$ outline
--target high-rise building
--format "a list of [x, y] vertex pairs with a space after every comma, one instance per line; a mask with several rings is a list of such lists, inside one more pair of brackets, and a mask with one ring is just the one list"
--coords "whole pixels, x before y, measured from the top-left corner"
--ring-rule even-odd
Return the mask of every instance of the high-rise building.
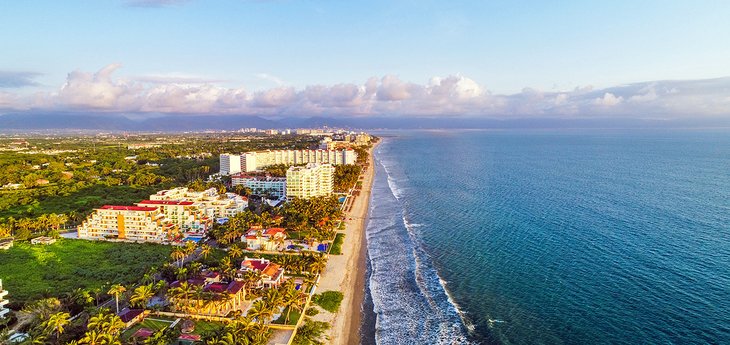
[[8, 291], [3, 289], [2, 281], [0, 278], [0, 319], [4, 318], [8, 315], [10, 311], [7, 307], [7, 305], [10, 301], [6, 299], [7, 294], [8, 296]]
[[232, 176], [232, 186], [242, 185], [251, 189], [254, 194], [267, 194], [281, 198], [286, 196], [286, 178], [282, 177], [275, 177], [267, 176], [263, 177], [251, 176], [241, 173]]
[[289, 199], [295, 197], [307, 199], [313, 197], [331, 195], [333, 191], [333, 182], [335, 168], [330, 164], [309, 163], [307, 166], [295, 166], [291, 167], [287, 170], [286, 187], [286, 194]]
[[[295, 165], [313, 163], [330, 164], [334, 165], [349, 164], [355, 164], [357, 159], [357, 155], [353, 149], [342, 149], [340, 150], [279, 150], [257, 151], [244, 153], [240, 156], [241, 172], [251, 172], [267, 166], [279, 164], [290, 165]], [[221, 156], [221, 163], [225, 159]], [[223, 167], [220, 172], [223, 173]]]
[[241, 156], [237, 155], [224, 153], [220, 155], [219, 159], [220, 163], [220, 175], [228, 175], [236, 173], [241, 172], [242, 167]]

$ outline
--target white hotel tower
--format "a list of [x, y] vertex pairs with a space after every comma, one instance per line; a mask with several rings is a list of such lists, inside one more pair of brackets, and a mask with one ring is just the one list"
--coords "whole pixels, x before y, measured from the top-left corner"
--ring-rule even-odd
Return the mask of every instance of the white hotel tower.
[[341, 150], [275, 150], [248, 152], [241, 155], [223, 154], [220, 155], [220, 171], [221, 175], [228, 175], [240, 172], [248, 172], [255, 171], [266, 166], [278, 164], [293, 165], [315, 163], [336, 165], [345, 164], [355, 164], [358, 155], [351, 149], [343, 149]]

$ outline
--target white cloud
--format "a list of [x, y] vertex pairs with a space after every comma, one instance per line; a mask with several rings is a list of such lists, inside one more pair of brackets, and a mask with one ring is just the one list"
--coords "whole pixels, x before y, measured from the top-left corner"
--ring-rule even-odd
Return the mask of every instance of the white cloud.
[[95, 73], [80, 71], [69, 72], [66, 82], [55, 92], [20, 93], [16, 91], [0, 91], [0, 110], [8, 111], [45, 110], [67, 110], [97, 112], [220, 114], [281, 115], [309, 115], [443, 116], [535, 117], [540, 116], [576, 117], [607, 116], [637, 117], [730, 116], [730, 78], [682, 81], [662, 81], [630, 84], [604, 89], [595, 89], [590, 86], [555, 92], [526, 88], [517, 94], [506, 95], [494, 94], [472, 79], [460, 75], [431, 78], [422, 84], [402, 80], [396, 76], [372, 77], [361, 84], [312, 85], [299, 89], [282, 85], [250, 93], [244, 87], [232, 88], [220, 86], [215, 79], [177, 73], [125, 78], [115, 76], [121, 65], [112, 63]]
[[596, 98], [594, 101], [595, 104], [601, 106], [608, 106], [608, 107], [617, 105], [623, 101], [623, 97], [620, 96], [618, 97], [613, 94], [609, 92], [608, 92], [603, 95], [603, 97]]

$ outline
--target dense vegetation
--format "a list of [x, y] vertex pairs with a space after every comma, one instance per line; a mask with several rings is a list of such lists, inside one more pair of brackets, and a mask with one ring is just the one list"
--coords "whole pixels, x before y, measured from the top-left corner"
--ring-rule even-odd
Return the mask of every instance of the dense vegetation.
[[[252, 136], [192, 134], [188, 135], [154, 135], [129, 137], [108, 135], [46, 138], [0, 139], [0, 188], [0, 229], [4, 223], [6, 231], [15, 236], [17, 221], [28, 218], [24, 224], [34, 234], [42, 234], [48, 229], [34, 220], [42, 215], [51, 213], [66, 215], [68, 225], [79, 224], [94, 208], [107, 204], [131, 204], [146, 198], [155, 191], [181, 185], [193, 184], [206, 178], [219, 170], [218, 157], [219, 153], [267, 149], [300, 149], [315, 146], [318, 139], [307, 136]], [[133, 145], [151, 145], [143, 147]]]
[[0, 275], [3, 279], [4, 288], [12, 292], [10, 299], [16, 306], [28, 301], [44, 296], [60, 297], [78, 288], [96, 289], [109, 284], [118, 283], [127, 284], [138, 281], [150, 266], [165, 261], [173, 248], [166, 245], [101, 242], [95, 242], [80, 240], [59, 239], [54, 245], [32, 245], [28, 243], [16, 243], [14, 247], [5, 251], [0, 251]]

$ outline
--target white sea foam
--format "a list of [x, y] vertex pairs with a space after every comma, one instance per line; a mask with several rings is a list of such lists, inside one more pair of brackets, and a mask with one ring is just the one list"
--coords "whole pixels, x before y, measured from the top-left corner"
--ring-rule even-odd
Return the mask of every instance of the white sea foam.
[[370, 291], [376, 316], [375, 325], [376, 330], [375, 339], [378, 344], [409, 344], [413, 343], [444, 344], [468, 344], [467, 329], [472, 328], [464, 322], [464, 318], [448, 292], [443, 281], [438, 275], [429, 257], [420, 244], [419, 234], [421, 228], [427, 228], [426, 224], [410, 222], [400, 201], [404, 190], [398, 184], [407, 183], [405, 179], [394, 178], [391, 174], [398, 174], [392, 169], [388, 169], [395, 162], [386, 162], [381, 155], [378, 159], [385, 176], [376, 176], [371, 207], [371, 218], [367, 228], [368, 248], [371, 264]]

